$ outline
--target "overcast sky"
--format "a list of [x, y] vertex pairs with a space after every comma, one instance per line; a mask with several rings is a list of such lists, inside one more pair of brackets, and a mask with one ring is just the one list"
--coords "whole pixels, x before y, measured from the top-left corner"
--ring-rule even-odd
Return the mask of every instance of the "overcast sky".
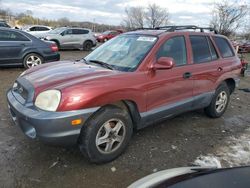
[[[91, 21], [95, 20], [95, 22], [115, 25], [119, 25], [124, 17], [124, 10], [126, 7], [137, 6], [141, 6], [146, 7], [148, 3], [155, 3], [163, 8], [167, 8], [170, 13], [170, 19], [172, 23], [177, 24], [194, 24], [202, 26], [205, 26], [209, 24], [210, 17], [214, 2], [219, 0], [153, 0], [48, 0], [4, 0], [0, 0], [3, 8], [7, 8], [16, 13], [24, 12], [27, 10], [31, 10], [36, 18], [37, 17], [51, 19], [57, 19], [62, 17], [66, 17], [73, 21]], [[250, 0], [239, 0], [236, 2], [242, 2], [250, 4]]]

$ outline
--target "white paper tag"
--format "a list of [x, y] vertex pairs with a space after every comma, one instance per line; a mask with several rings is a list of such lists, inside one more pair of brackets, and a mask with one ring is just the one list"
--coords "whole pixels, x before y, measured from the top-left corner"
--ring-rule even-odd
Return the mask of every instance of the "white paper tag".
[[156, 39], [156, 37], [149, 37], [145, 36], [147, 37], [144, 36], [142, 37], [140, 37], [136, 40], [139, 41], [152, 42], [154, 42]]

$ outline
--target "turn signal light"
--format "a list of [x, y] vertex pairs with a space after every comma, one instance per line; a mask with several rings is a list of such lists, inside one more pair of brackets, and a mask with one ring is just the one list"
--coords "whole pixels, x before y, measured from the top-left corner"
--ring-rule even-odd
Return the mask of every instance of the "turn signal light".
[[71, 121], [71, 125], [74, 126], [78, 125], [82, 123], [82, 119], [76, 119]]

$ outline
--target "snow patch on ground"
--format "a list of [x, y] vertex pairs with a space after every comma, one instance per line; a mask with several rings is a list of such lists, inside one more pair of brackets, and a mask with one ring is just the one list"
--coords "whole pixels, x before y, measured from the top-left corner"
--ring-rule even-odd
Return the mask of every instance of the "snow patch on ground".
[[226, 144], [216, 149], [215, 154], [209, 154], [206, 156], [199, 156], [194, 162], [195, 165], [204, 166], [210, 166], [214, 167], [215, 166], [219, 168], [224, 167], [230, 167], [246, 165], [250, 165], [250, 129], [246, 129], [245, 132], [241, 136], [237, 137], [230, 137], [226, 142]]

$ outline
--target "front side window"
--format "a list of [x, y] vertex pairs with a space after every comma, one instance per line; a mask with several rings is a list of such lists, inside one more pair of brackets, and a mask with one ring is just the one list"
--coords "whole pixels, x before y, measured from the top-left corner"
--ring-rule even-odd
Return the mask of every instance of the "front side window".
[[90, 62], [94, 60], [95, 61], [99, 61], [103, 62], [112, 66], [115, 70], [126, 71], [126, 72], [135, 70], [144, 58], [148, 52], [153, 46], [157, 40], [157, 37], [153, 36], [135, 35], [120, 35], [120, 36], [110, 40], [99, 47], [87, 56], [85, 59]]
[[66, 29], [68, 30], [64, 31], [64, 35], [69, 35], [73, 34], [73, 33], [72, 29]]
[[0, 41], [29, 41], [29, 39], [23, 35], [17, 32], [11, 31], [0, 31]]
[[210, 50], [208, 43], [207, 38], [206, 36], [190, 36], [191, 46], [192, 46], [193, 58], [194, 63], [204, 63], [212, 60], [212, 58]]
[[186, 49], [185, 38], [182, 36], [177, 36], [179, 37], [175, 37], [168, 40], [162, 45], [157, 53], [157, 59], [161, 57], [170, 57], [174, 59], [176, 66], [184, 65], [187, 64], [187, 54]]
[[234, 56], [234, 53], [228, 41], [225, 39], [221, 37], [213, 37], [214, 41], [215, 41], [216, 45], [218, 48], [223, 58], [231, 57]]

